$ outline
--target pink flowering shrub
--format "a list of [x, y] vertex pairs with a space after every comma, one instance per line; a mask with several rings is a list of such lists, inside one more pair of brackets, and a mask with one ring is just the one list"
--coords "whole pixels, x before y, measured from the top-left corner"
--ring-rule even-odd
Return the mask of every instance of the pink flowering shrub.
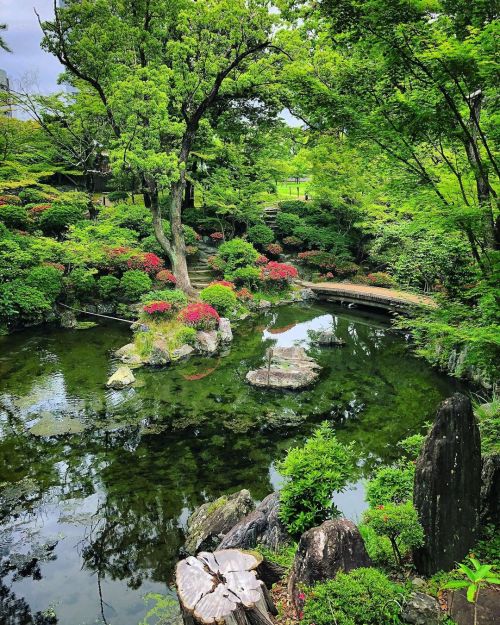
[[193, 256], [199, 253], [199, 248], [194, 245], [187, 245], [186, 248], [186, 255], [189, 256]]
[[298, 276], [298, 272], [296, 268], [289, 264], [285, 263], [281, 263], [274, 261], [270, 261], [267, 265], [261, 268], [261, 278], [268, 287], [284, 287], [291, 283], [292, 280]]
[[217, 281], [213, 281], [208, 285], [211, 286], [218, 285], [227, 287], [233, 290], [235, 289], [235, 285], [233, 282], [226, 280], [215, 280]]
[[46, 203], [48, 204], [40, 204], [33, 206], [29, 209], [29, 212], [32, 217], [35, 217], [40, 214], [44, 212], [52, 206], [50, 203]]
[[164, 269], [156, 273], [156, 280], [161, 283], [165, 285], [174, 287], [177, 281], [174, 275], [171, 271]]
[[172, 304], [168, 302], [162, 301], [152, 301], [144, 306], [143, 309], [146, 314], [152, 317], [156, 318], [169, 316], [172, 311]]
[[227, 264], [225, 260], [223, 260], [220, 256], [216, 255], [212, 255], [207, 258], [207, 263], [212, 270], [217, 273], [224, 273], [225, 268]]
[[236, 291], [236, 295], [237, 299], [243, 302], [247, 302], [253, 300], [253, 295], [249, 289], [245, 287], [244, 287]]
[[214, 232], [210, 234], [210, 239], [211, 237], [212, 241], [217, 242], [222, 241], [224, 238], [224, 236], [222, 232]]
[[154, 253], [147, 252], [135, 254], [126, 262], [129, 269], [136, 269], [150, 274], [154, 274], [160, 271], [164, 265], [164, 261]]
[[366, 276], [367, 280], [367, 283], [374, 286], [383, 287], [394, 287], [396, 284], [396, 282], [392, 276], [387, 273], [383, 272], [374, 272], [370, 273]]
[[266, 247], [266, 251], [272, 256], [276, 257], [282, 254], [283, 253], [283, 249], [281, 245], [277, 243], [271, 243]]
[[192, 327], [198, 330], [212, 330], [217, 327], [220, 317], [216, 310], [208, 304], [204, 302], [196, 302], [190, 304], [180, 311], [177, 319], [189, 327]]
[[55, 262], [47, 261], [43, 263], [45, 267], [46, 266], [52, 267], [55, 269], [56, 269], [62, 273], [64, 273], [65, 269], [65, 267], [63, 264]]
[[269, 261], [269, 259], [264, 255], [259, 255], [255, 262], [256, 262], [256, 265], [261, 266], [266, 265]]

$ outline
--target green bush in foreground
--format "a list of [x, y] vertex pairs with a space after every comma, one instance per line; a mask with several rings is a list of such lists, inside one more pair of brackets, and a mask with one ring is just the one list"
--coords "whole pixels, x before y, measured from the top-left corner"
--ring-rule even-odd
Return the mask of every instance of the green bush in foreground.
[[221, 316], [226, 316], [232, 312], [236, 306], [237, 302], [237, 298], [235, 292], [229, 287], [220, 284], [216, 284], [207, 287], [200, 292], [201, 300], [211, 305]]
[[50, 311], [50, 304], [45, 295], [39, 289], [25, 284], [20, 280], [15, 280], [8, 283], [0, 284], [0, 318], [9, 321], [38, 321], [42, 319], [45, 312]]
[[345, 445], [339, 442], [329, 424], [325, 422], [315, 431], [302, 448], [293, 448], [289, 450], [286, 457], [278, 466], [278, 470], [289, 479], [280, 492], [280, 517], [292, 536], [298, 537], [305, 531], [320, 524], [327, 519], [339, 516], [340, 512], [331, 500], [334, 492], [342, 492], [354, 475], [355, 467], [355, 458], [352, 445]]
[[125, 298], [131, 301], [138, 301], [143, 294], [151, 289], [152, 285], [152, 281], [148, 274], [139, 270], [129, 270], [124, 273], [120, 281], [120, 287]]
[[175, 310], [179, 310], [185, 307], [188, 303], [188, 299], [185, 293], [178, 289], [169, 290], [160, 290], [150, 291], [141, 296], [141, 302], [146, 305], [154, 301], [162, 301], [170, 303]]
[[366, 499], [372, 508], [378, 505], [383, 505], [393, 503], [397, 504], [412, 501], [414, 476], [415, 469], [413, 463], [406, 463], [408, 464], [389, 467], [383, 467], [378, 470], [374, 478], [368, 481], [366, 488]]
[[307, 595], [304, 608], [303, 621], [306, 625], [359, 625], [398, 625], [403, 622], [400, 616], [403, 601], [409, 593], [403, 586], [393, 583], [381, 572], [373, 568], [359, 568], [349, 573], [339, 572], [335, 579], [315, 585]]

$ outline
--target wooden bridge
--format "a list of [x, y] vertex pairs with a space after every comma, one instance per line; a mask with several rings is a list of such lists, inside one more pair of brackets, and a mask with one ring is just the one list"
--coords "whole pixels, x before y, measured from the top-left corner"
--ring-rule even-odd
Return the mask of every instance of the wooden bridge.
[[304, 287], [309, 288], [324, 300], [352, 304], [350, 303], [380, 308], [390, 311], [399, 312], [415, 306], [433, 308], [437, 308], [437, 303], [430, 297], [387, 288], [376, 287], [361, 285], [342, 283], [328, 282], [316, 283], [300, 281], [300, 284]]

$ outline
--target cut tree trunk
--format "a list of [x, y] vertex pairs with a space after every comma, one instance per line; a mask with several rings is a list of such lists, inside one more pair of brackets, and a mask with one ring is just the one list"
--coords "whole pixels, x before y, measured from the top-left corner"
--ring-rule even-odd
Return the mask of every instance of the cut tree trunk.
[[271, 615], [277, 614], [269, 592], [264, 582], [257, 577], [264, 560], [260, 554], [233, 549], [212, 552], [200, 552], [197, 557], [191, 556], [179, 562], [176, 568], [176, 582], [179, 601], [185, 625], [210, 625], [216, 623], [220, 625], [273, 625]]

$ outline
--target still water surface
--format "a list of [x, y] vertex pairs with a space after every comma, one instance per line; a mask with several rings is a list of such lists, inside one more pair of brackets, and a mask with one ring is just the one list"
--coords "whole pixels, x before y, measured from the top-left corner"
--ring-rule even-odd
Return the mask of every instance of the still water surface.
[[[60, 625], [137, 625], [146, 614], [145, 594], [171, 592], [172, 571], [181, 548], [186, 520], [195, 506], [228, 492], [248, 488], [257, 501], [280, 486], [280, 477], [273, 466], [290, 445], [302, 442], [320, 420], [332, 420], [341, 441], [355, 441], [362, 459], [359, 480], [335, 501], [347, 516], [357, 520], [363, 508], [363, 480], [377, 464], [392, 462], [397, 456], [397, 441], [420, 430], [432, 417], [438, 402], [460, 387], [408, 353], [403, 336], [391, 330], [386, 318], [315, 303], [281, 308], [244, 323], [235, 331], [235, 339], [228, 355], [210, 359], [194, 359], [170, 369], [136, 371], [136, 387], [121, 391], [106, 390], [104, 383], [117, 366], [111, 352], [131, 339], [127, 325], [114, 324], [83, 331], [40, 328], [0, 339], [0, 623], [7, 625], [38, 625], [37, 614], [52, 608]], [[318, 385], [300, 393], [255, 390], [244, 382], [246, 372], [261, 363], [266, 347], [303, 344], [323, 367]], [[338, 336], [348, 341], [345, 348], [311, 348], [308, 332], [333, 326]]]

